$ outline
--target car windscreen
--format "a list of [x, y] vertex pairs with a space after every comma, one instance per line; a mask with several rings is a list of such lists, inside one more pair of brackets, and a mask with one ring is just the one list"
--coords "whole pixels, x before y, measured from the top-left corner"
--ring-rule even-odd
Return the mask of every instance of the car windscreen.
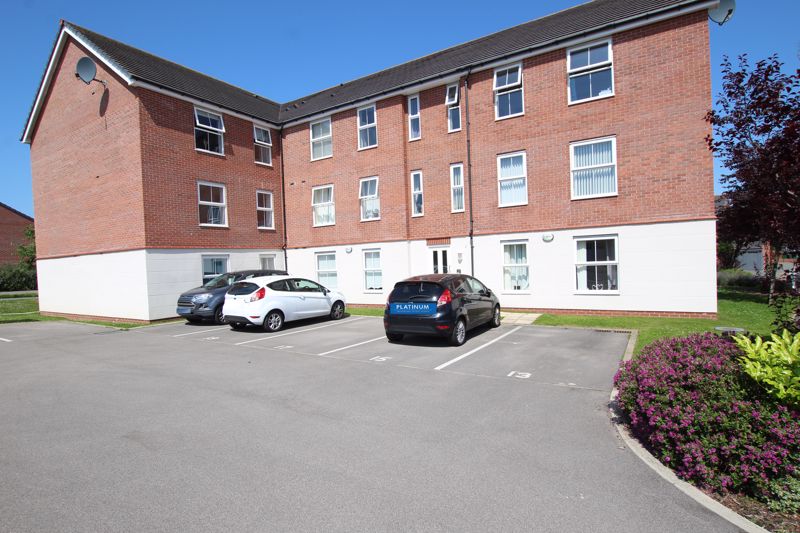
[[249, 294], [259, 289], [259, 285], [254, 283], [246, 282], [237, 282], [231, 286], [231, 288], [227, 292], [227, 294], [234, 295], [244, 295]]
[[228, 286], [232, 284], [234, 280], [235, 275], [230, 273], [224, 273], [212, 279], [203, 285], [203, 288], [208, 289], [216, 289]]
[[413, 300], [418, 301], [435, 300], [440, 296], [443, 291], [443, 287], [437, 283], [425, 282], [403, 282], [396, 284], [390, 296], [390, 301], [406, 301]]

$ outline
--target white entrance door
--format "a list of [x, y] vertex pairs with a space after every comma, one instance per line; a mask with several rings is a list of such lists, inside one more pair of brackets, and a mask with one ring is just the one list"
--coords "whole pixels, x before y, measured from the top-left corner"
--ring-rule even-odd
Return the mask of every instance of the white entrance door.
[[446, 273], [450, 272], [449, 259], [449, 249], [445, 248], [440, 249], [436, 249], [432, 250], [432, 259], [433, 273]]

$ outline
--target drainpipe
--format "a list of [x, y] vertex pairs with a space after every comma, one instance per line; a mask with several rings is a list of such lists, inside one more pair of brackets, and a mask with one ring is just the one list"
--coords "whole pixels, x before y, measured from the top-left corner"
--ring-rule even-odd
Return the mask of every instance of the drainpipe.
[[283, 231], [283, 241], [282, 246], [284, 257], [284, 270], [289, 271], [288, 266], [287, 239], [287, 227], [286, 202], [285, 185], [284, 162], [284, 153], [283, 146], [284, 140], [283, 131], [284, 127], [282, 124], [279, 131], [279, 137], [281, 142], [280, 147], [281, 152], [280, 163], [280, 175], [282, 198], [282, 209]]
[[466, 175], [469, 194], [469, 233], [470, 263], [471, 275], [475, 276], [474, 257], [474, 228], [473, 205], [472, 178], [471, 141], [470, 130], [469, 97], [469, 77], [472, 69], [468, 69], [464, 79], [465, 97], [466, 140], [467, 160], [467, 171]]

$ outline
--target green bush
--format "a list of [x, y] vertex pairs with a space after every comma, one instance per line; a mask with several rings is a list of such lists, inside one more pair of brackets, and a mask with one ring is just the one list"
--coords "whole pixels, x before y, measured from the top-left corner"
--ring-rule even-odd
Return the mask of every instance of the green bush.
[[800, 405], [800, 333], [793, 336], [785, 329], [781, 336], [772, 333], [772, 340], [764, 342], [760, 336], [756, 337], [754, 341], [747, 337], [739, 335], [734, 340], [744, 353], [739, 359], [743, 371], [765, 389], [768, 394], [782, 402]]
[[36, 289], [36, 271], [28, 268], [20, 264], [16, 265], [8, 265], [0, 266], [0, 291], [13, 291], [32, 290]]
[[793, 476], [788, 476], [783, 478], [773, 480], [769, 482], [768, 487], [771, 495], [767, 501], [767, 506], [771, 511], [792, 514], [800, 512], [800, 478]]
[[724, 269], [717, 272], [717, 279], [718, 287], [733, 287], [756, 288], [760, 288], [762, 284], [762, 280], [754, 274], [750, 272], [738, 269]]
[[791, 333], [796, 333], [800, 332], [800, 296], [793, 295], [784, 293], [776, 296], [770, 306], [775, 314], [772, 325], [775, 331], [787, 330]]

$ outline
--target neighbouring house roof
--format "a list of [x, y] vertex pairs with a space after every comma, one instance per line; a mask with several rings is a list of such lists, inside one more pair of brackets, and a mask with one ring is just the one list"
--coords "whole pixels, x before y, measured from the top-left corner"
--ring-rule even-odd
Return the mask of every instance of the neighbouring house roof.
[[[600, 32], [613, 30], [623, 25], [638, 22], [649, 22], [656, 17], [673, 15], [683, 10], [697, 10], [717, 4], [719, 0], [595, 0], [471, 41], [467, 42], [289, 102], [281, 104], [68, 22], [62, 22], [61, 38], [66, 32], [84, 44], [131, 85], [141, 82], [274, 124], [285, 123], [378, 97], [387, 93], [471, 69], [512, 56], [529, 53], [575, 39], [590, 38]], [[53, 57], [60, 52], [60, 37], [54, 47], [51, 60], [30, 113], [22, 141], [30, 143], [33, 126], [38, 116], [42, 98], [50, 82]]]
[[19, 216], [26, 219], [31, 222], [35, 221], [34, 220], [33, 218], [19, 211], [4, 203], [0, 202], [0, 208], [3, 208], [14, 213]]

